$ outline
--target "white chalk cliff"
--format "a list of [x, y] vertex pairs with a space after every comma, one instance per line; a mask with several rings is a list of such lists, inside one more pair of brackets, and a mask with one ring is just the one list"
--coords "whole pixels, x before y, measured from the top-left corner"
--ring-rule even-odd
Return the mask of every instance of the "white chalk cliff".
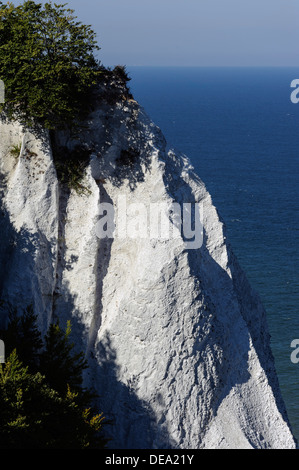
[[[51, 321], [59, 318], [62, 326], [71, 318], [73, 337], [79, 350], [84, 350], [90, 366], [85, 376], [85, 383], [98, 391], [101, 410], [113, 423], [106, 428], [111, 440], [109, 446], [114, 449], [131, 448], [165, 449], [296, 448], [280, 392], [271, 350], [265, 311], [256, 293], [252, 290], [227, 241], [225, 227], [203, 183], [195, 173], [186, 157], [167, 150], [162, 133], [151, 121], [140, 106], [132, 100], [125, 100], [114, 105], [104, 104], [95, 109], [81, 138], [90, 150], [90, 163], [86, 166], [83, 195], [62, 188], [58, 181], [48, 134], [37, 136], [16, 123], [0, 121], [1, 208], [0, 289], [2, 302], [22, 308], [32, 303], [38, 315], [40, 329], [44, 332]], [[119, 237], [100, 239], [95, 231], [101, 214], [101, 203], [112, 203], [116, 212], [123, 210], [119, 207], [120, 195], [128, 205], [141, 202], [146, 208], [155, 203], [201, 203], [203, 219], [203, 245], [197, 249], [187, 249], [183, 238]], [[121, 151], [128, 150], [135, 155], [132, 161], [120, 163]], [[10, 154], [11, 147], [20, 143], [22, 147], [18, 159]], [[61, 134], [59, 138], [62, 145], [73, 146], [72, 142]]]

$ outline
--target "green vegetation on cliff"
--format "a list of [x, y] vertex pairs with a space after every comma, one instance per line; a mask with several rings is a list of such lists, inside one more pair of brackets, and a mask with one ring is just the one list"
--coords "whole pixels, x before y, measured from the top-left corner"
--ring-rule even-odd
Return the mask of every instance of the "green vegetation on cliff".
[[19, 6], [9, 3], [0, 2], [0, 77], [5, 86], [5, 101], [4, 110], [10, 118], [17, 118], [29, 125], [34, 120], [51, 129], [63, 128], [72, 124], [87, 114], [90, 109], [90, 91], [99, 79], [103, 71], [99, 61], [95, 57], [95, 53], [99, 48], [96, 41], [96, 35], [90, 26], [78, 22], [73, 10], [65, 8], [65, 5], [47, 3], [43, 5], [29, 0]]
[[0, 449], [77, 449], [104, 448], [106, 443], [102, 430], [104, 416], [97, 412], [93, 405], [93, 396], [90, 390], [82, 388], [82, 372], [87, 366], [82, 353], [74, 353], [74, 346], [70, 341], [70, 325], [63, 331], [58, 324], [51, 324], [43, 341], [36, 325], [36, 319], [31, 308], [28, 308], [21, 317], [14, 312], [11, 314], [8, 327], [0, 333], [5, 342], [8, 357], [5, 364], [0, 364]]

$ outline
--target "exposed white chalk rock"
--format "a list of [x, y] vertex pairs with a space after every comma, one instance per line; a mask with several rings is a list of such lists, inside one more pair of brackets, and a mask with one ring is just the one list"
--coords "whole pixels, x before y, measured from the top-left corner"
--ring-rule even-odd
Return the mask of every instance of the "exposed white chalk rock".
[[[57, 262], [58, 213], [58, 183], [47, 133], [42, 133], [39, 137], [29, 132], [25, 132], [20, 125], [13, 123], [1, 123], [0, 128], [0, 159], [2, 212], [1, 231], [4, 235], [0, 252], [1, 266], [1, 296], [7, 302], [16, 307], [34, 304], [39, 314], [40, 326], [42, 330], [46, 328], [52, 316], [53, 295]], [[20, 148], [19, 156], [11, 153], [12, 149]]]
[[[194, 448], [296, 448], [281, 396], [271, 351], [265, 311], [257, 295], [251, 288], [226, 239], [225, 228], [208, 192], [185, 156], [166, 150], [165, 138], [135, 101], [128, 101], [114, 106], [102, 106], [94, 112], [81, 139], [90, 148], [91, 158], [82, 183], [86, 191], [79, 195], [73, 189], [69, 192], [59, 186], [47, 134], [43, 139], [23, 130], [17, 123], [1, 122], [0, 127], [1, 189], [3, 210], [0, 225], [3, 241], [0, 253], [3, 273], [0, 280], [1, 298], [20, 308], [32, 302], [39, 315], [39, 323], [44, 332], [52, 318], [59, 318], [62, 324], [71, 318], [73, 335], [78, 348], [85, 351], [90, 367], [85, 377], [86, 385], [95, 387], [100, 396], [99, 403], [107, 418], [114, 423], [108, 427], [112, 448]], [[196, 227], [199, 235], [203, 227], [203, 244], [197, 249], [186, 246], [186, 239], [178, 234], [178, 227], [174, 227], [175, 237], [144, 236], [144, 226], [135, 226], [132, 209], [137, 202], [146, 208], [148, 217], [142, 221], [150, 227], [150, 207], [162, 203], [170, 209], [175, 202], [181, 206], [185, 203], [198, 204], [201, 209], [202, 227]], [[122, 222], [127, 230], [126, 236], [101, 239], [96, 235], [103, 202], [113, 206], [117, 231]], [[9, 154], [12, 145], [23, 143], [19, 159]], [[70, 141], [65, 138], [64, 144], [71, 146]]]

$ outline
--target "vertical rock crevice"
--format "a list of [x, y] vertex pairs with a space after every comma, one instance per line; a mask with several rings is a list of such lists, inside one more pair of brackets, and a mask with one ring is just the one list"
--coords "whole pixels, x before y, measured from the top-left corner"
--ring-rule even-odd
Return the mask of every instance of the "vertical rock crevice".
[[[97, 247], [94, 267], [95, 283], [94, 300], [93, 313], [89, 329], [87, 352], [87, 356], [95, 347], [97, 335], [100, 331], [103, 319], [103, 306], [102, 302], [103, 296], [103, 283], [108, 271], [113, 241], [113, 238], [105, 237], [97, 239]], [[113, 201], [109, 196], [103, 184], [99, 183], [99, 198], [100, 204], [110, 204], [113, 209]]]

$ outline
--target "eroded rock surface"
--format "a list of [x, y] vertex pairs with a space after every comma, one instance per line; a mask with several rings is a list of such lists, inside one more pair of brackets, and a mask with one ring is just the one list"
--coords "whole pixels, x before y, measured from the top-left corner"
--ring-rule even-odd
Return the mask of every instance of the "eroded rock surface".
[[[90, 367], [85, 377], [86, 384], [97, 389], [101, 410], [114, 422], [109, 428], [111, 448], [296, 448], [280, 392], [271, 352], [265, 312], [257, 294], [252, 290], [234, 255], [226, 238], [225, 226], [219, 216], [210, 195], [185, 156], [166, 150], [165, 138], [135, 101], [128, 100], [116, 105], [104, 105], [95, 110], [81, 139], [90, 151], [90, 162], [86, 168], [82, 194], [65, 188], [58, 182], [48, 134], [37, 136], [15, 123], [1, 122], [0, 127], [0, 150], [2, 210], [0, 225], [2, 244], [0, 251], [1, 272], [0, 283], [2, 301], [21, 308], [32, 303], [39, 316], [39, 326], [44, 333], [50, 321], [59, 318], [62, 325], [71, 318], [73, 336], [78, 348], [85, 351]], [[157, 203], [171, 209], [173, 203], [200, 205], [204, 243], [196, 249], [186, 247], [185, 237], [136, 236], [140, 231], [134, 224], [132, 205], [137, 203], [148, 209]], [[132, 210], [127, 220], [128, 235], [102, 239], [96, 234], [103, 203], [112, 205], [118, 222]], [[72, 147], [73, 143], [62, 133], [59, 137], [61, 145]], [[11, 151], [13, 145], [21, 145], [19, 157], [12, 156]], [[6, 320], [3, 307], [2, 323]]]

